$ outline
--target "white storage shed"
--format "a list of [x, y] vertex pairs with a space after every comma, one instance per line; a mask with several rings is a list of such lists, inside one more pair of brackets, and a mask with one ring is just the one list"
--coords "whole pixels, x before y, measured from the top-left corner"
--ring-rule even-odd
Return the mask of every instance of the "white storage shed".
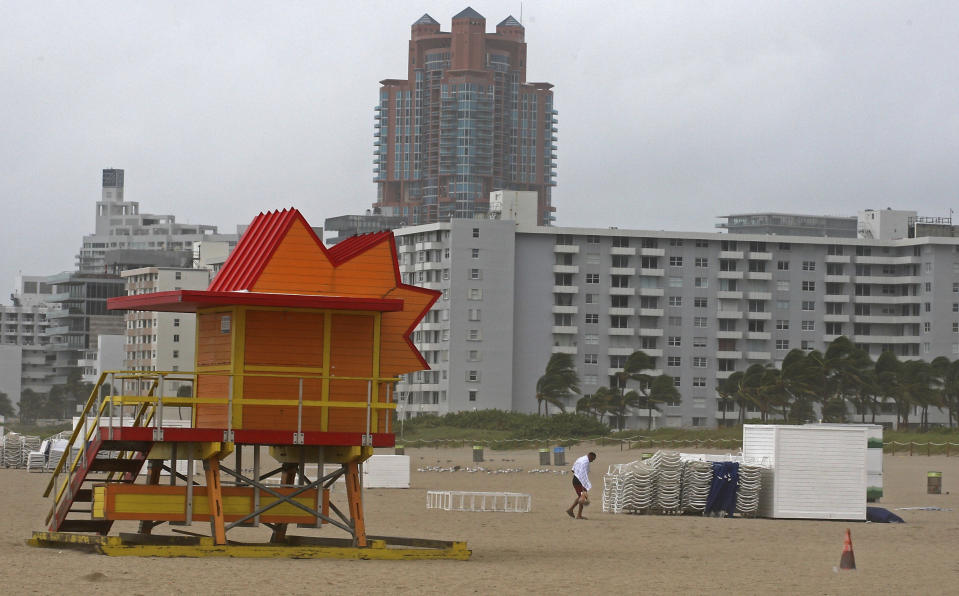
[[363, 474], [362, 480], [364, 488], [410, 488], [411, 473], [410, 468], [410, 456], [404, 455], [373, 455], [363, 463], [362, 470]]
[[754, 462], [770, 466], [763, 476], [758, 515], [775, 518], [866, 520], [866, 466], [867, 430], [864, 426], [835, 426], [745, 425], [743, 432], [743, 456], [746, 463]]
[[814, 423], [806, 426], [857, 426], [866, 428], [867, 443], [866, 458], [867, 484], [867, 502], [878, 501], [883, 495], [883, 428], [880, 424], [852, 423], [843, 424], [833, 423]]

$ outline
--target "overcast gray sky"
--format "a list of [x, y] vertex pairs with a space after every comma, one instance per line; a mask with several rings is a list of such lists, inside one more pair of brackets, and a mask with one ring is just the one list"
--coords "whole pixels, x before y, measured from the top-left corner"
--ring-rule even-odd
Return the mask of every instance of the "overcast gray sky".
[[[554, 193], [558, 225], [698, 230], [711, 230], [719, 214], [761, 210], [852, 215], [862, 208], [912, 208], [926, 215], [949, 215], [959, 188], [959, 2], [705, 1], [564, 2], [525, 0], [521, 8], [528, 46], [528, 79], [553, 83], [559, 117], [558, 184]], [[316, 226], [329, 216], [363, 212], [376, 197], [372, 176], [372, 126], [379, 79], [405, 77], [410, 24], [426, 11], [449, 30], [450, 20], [467, 2], [20, 2], [0, 0], [0, 199], [3, 203], [0, 287], [5, 299], [16, 272], [47, 274], [71, 268], [83, 234], [92, 232], [102, 167], [126, 169], [126, 199], [140, 201], [142, 212], [176, 214], [178, 221], [219, 225], [226, 232], [263, 210], [295, 206]], [[509, 13], [520, 19], [520, 2], [474, 2], [490, 30]]]

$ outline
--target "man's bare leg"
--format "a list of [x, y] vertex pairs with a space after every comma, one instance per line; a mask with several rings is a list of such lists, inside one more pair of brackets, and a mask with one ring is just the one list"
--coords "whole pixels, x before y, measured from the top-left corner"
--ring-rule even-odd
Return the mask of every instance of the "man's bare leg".
[[577, 494], [577, 496], [570, 508], [567, 509], [566, 512], [571, 518], [575, 517], [573, 511], [579, 501], [579, 497]]

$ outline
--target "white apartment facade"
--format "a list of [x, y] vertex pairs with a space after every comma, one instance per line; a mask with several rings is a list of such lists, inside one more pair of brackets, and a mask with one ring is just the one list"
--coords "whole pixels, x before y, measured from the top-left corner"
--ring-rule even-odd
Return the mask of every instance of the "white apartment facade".
[[[124, 314], [125, 328], [125, 339], [123, 369], [135, 371], [192, 371], [195, 363], [195, 315], [187, 313], [177, 313], [146, 311], [129, 311]], [[125, 279], [127, 295], [135, 295], [174, 290], [204, 290], [209, 286], [210, 272], [205, 269], [193, 269], [148, 267], [126, 271], [120, 274]]]
[[[457, 220], [395, 230], [403, 281], [440, 290], [443, 294], [412, 337], [434, 370], [412, 374], [396, 387], [403, 415], [494, 408], [528, 412], [536, 410], [535, 385], [552, 352], [564, 352], [574, 356], [584, 395], [611, 384], [610, 376], [621, 369], [628, 355], [639, 348], [656, 359], [656, 371], [673, 376], [683, 399], [677, 404], [663, 406], [661, 415], [654, 413], [656, 426], [716, 426], [721, 418], [736, 419], [737, 411], [721, 412], [715, 389], [720, 380], [755, 363], [779, 363], [792, 348], [824, 350], [831, 341], [844, 334], [876, 358], [886, 349], [905, 359], [959, 358], [959, 237], [849, 238], [543, 227], [505, 220]], [[884, 212], [883, 217], [907, 219], [911, 212]], [[634, 414], [628, 424], [645, 427], [646, 419]], [[930, 421], [945, 422], [944, 413], [935, 412]], [[887, 412], [876, 421], [893, 422], [896, 418]]]

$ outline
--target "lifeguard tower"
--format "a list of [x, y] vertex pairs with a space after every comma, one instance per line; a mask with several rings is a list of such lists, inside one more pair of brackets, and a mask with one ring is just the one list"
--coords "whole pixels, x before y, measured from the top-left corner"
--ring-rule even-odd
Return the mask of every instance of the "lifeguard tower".
[[[360, 466], [376, 447], [394, 446], [392, 388], [398, 375], [428, 368], [409, 335], [438, 297], [438, 292], [401, 283], [392, 232], [356, 236], [327, 249], [298, 211], [291, 209], [257, 215], [207, 291], [177, 290], [110, 299], [107, 308], [196, 313], [196, 359], [194, 371], [116, 371], [102, 374], [81, 415], [85, 423], [77, 426], [43, 496], [53, 496], [47, 532], [37, 532], [29, 543], [40, 546], [86, 545], [101, 553], [161, 556], [201, 556], [208, 555], [385, 558], [468, 558], [465, 543], [367, 536], [363, 512]], [[236, 545], [226, 539], [232, 527], [260, 525], [271, 527], [270, 543]], [[343, 539], [287, 535], [289, 524], [313, 528], [332, 526], [348, 533]], [[174, 527], [175, 536], [152, 533], [162, 523], [180, 526], [210, 521], [210, 536]], [[115, 521], [138, 521], [138, 532], [109, 535]], [[330, 495], [336, 480], [345, 480], [346, 503], [339, 508]], [[201, 462], [206, 482], [197, 482], [194, 465]], [[186, 410], [188, 414], [173, 427], [170, 419]], [[189, 396], [176, 395], [184, 384], [193, 388]], [[265, 468], [264, 448], [276, 465]]]

